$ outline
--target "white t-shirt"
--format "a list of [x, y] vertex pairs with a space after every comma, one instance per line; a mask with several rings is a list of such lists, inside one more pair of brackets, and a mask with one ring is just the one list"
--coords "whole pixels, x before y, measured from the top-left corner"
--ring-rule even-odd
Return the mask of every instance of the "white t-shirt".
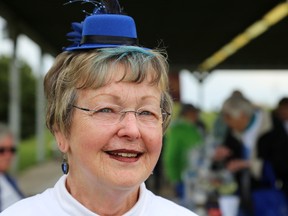
[[18, 201], [22, 199], [22, 198], [18, 193], [8, 181], [6, 177], [2, 174], [0, 174], [0, 188], [1, 190], [0, 197], [1, 206], [0, 213], [2, 209], [2, 211], [11, 205]]
[[[62, 176], [53, 188], [48, 189], [41, 194], [36, 195], [22, 200], [13, 205], [0, 214], [2, 216], [14, 216], [18, 215], [25, 216], [71, 216], [98, 216], [88, 209], [71, 196], [67, 190], [65, 186], [66, 176]], [[140, 194], [139, 199], [133, 208], [122, 216], [160, 216], [158, 215], [173, 216], [177, 215], [186, 216], [198, 216], [189, 210], [170, 201], [161, 197], [157, 196], [150, 191], [146, 189], [144, 182], [140, 188]]]

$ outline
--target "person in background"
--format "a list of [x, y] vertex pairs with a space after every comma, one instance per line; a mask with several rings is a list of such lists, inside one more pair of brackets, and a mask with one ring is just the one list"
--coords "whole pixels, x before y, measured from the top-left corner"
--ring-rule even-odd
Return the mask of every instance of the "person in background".
[[258, 156], [264, 160], [269, 161], [273, 168], [276, 179], [276, 186], [282, 190], [286, 195], [288, 200], [288, 162], [287, 164], [288, 158], [288, 97], [284, 97], [279, 100], [276, 109], [271, 112], [271, 116], [273, 124], [273, 128], [262, 136], [260, 138], [258, 142]]
[[189, 157], [192, 150], [203, 144], [204, 139], [203, 132], [203, 127], [198, 125], [199, 117], [199, 111], [196, 107], [191, 104], [181, 104], [180, 112], [178, 117], [174, 120], [171, 126], [166, 134], [165, 139], [166, 140], [163, 152], [163, 160], [164, 172], [169, 182], [172, 183], [176, 197], [180, 199], [180, 200], [184, 198], [185, 194], [184, 193], [185, 189], [184, 188], [183, 175], [185, 170], [189, 168], [191, 164], [189, 164], [191, 160]]
[[16, 152], [16, 148], [13, 141], [13, 136], [8, 127], [4, 123], [0, 123], [0, 212], [16, 202], [25, 197], [19, 188], [15, 180], [8, 174], [14, 155]]
[[271, 128], [271, 122], [269, 117], [269, 113], [252, 104], [249, 100], [244, 97], [229, 97], [223, 104], [221, 113], [222, 113], [224, 122], [227, 126], [227, 130], [222, 144], [216, 147], [213, 159], [213, 169], [221, 169], [219, 168], [227, 169], [234, 177], [238, 185], [238, 190], [236, 194], [240, 199], [240, 211], [242, 215], [253, 215], [253, 206], [251, 198], [251, 190], [262, 186], [258, 184], [262, 174], [262, 160], [257, 157], [257, 139]]
[[168, 67], [166, 54], [159, 50], [140, 47], [137, 42], [136, 27], [132, 17], [124, 15], [118, 1], [107, 0], [99, 2], [87, 1], [95, 5], [93, 12], [85, 18], [84, 22], [72, 24], [75, 31], [68, 35], [73, 36], [73, 44], [65, 48], [63, 52], [58, 55], [52, 67], [45, 76], [44, 87], [47, 100], [47, 106], [46, 122], [49, 129], [55, 137], [59, 148], [63, 155], [62, 169], [64, 174], [53, 188], [48, 189], [41, 194], [20, 201], [4, 211], [1, 216], [13, 216], [17, 215], [26, 216], [77, 216], [81, 215], [90, 216], [100, 215], [105, 216], [156, 216], [160, 215], [171, 216], [177, 215], [186, 216], [197, 216], [193, 212], [163, 197], [157, 196], [147, 189], [144, 183], [151, 174], [159, 158], [162, 147], [162, 138], [169, 124], [172, 110], [172, 101], [168, 91]]
[[[227, 126], [224, 120], [224, 117], [221, 112], [216, 116], [216, 118], [213, 124], [212, 133], [214, 140], [215, 143], [217, 144], [221, 143], [225, 136], [227, 128]], [[244, 98], [245, 100], [245, 97], [241, 90], [237, 89], [234, 89], [231, 94], [227, 99], [230, 98]]]

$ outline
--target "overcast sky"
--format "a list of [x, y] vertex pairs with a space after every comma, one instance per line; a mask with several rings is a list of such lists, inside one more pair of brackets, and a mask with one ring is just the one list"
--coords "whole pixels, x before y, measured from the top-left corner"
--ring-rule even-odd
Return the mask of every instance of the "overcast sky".
[[260, 71], [252, 70], [214, 70], [201, 85], [189, 71], [185, 70], [181, 72], [180, 80], [181, 86], [181, 94], [183, 102], [191, 102], [201, 107], [205, 110], [219, 110], [224, 100], [229, 97], [233, 90], [239, 90], [249, 99], [256, 104], [271, 108], [275, 106], [282, 97], [287, 96], [288, 98], [288, 70], [258, 70]]
[[[183, 70], [180, 75], [181, 91], [181, 97], [182, 101], [192, 103], [198, 106], [203, 110], [210, 111], [214, 110], [217, 111], [220, 109], [223, 102], [231, 93], [235, 89], [241, 90], [246, 97], [256, 104], [273, 107], [277, 104], [281, 97], [288, 96], [288, 70], [263, 70], [259, 71], [247, 70], [215, 70], [206, 78], [202, 84], [199, 83], [192, 73], [187, 70]], [[39, 68], [40, 50], [38, 46], [26, 36], [22, 35], [19, 38], [17, 53], [18, 56], [28, 62], [36, 73]], [[11, 42], [3, 32], [4, 20], [0, 18], [0, 54], [11, 54], [12, 46]], [[49, 69], [53, 61], [52, 57], [48, 55], [45, 58], [44, 64], [45, 72]]]

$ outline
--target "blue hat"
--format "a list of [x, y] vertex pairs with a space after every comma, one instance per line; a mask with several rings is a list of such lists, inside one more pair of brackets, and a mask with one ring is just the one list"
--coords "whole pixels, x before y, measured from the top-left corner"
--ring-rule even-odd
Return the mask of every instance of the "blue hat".
[[[96, 5], [96, 9], [94, 9], [93, 13], [86, 17], [84, 21], [80, 23], [72, 23], [72, 28], [74, 31], [67, 34], [70, 41], [73, 41], [73, 44], [67, 47], [64, 47], [63, 50], [67, 51], [71, 51], [85, 49], [106, 48], [111, 47], [115, 47], [125, 45], [133, 45], [137, 46], [138, 42], [135, 22], [132, 17], [125, 15], [121, 14], [109, 13], [107, 5], [103, 5], [102, 2], [99, 7], [99, 4]], [[118, 4], [118, 0], [114, 2]], [[110, 2], [113, 0], [109, 0]]]

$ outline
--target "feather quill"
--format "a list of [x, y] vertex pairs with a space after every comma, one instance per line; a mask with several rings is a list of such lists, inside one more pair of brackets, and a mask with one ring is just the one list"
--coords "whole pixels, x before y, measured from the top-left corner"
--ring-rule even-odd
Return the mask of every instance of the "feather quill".
[[118, 1], [119, 0], [101, 0], [101, 4], [104, 5], [106, 13], [109, 14], [121, 14], [122, 12], [120, 5]]

